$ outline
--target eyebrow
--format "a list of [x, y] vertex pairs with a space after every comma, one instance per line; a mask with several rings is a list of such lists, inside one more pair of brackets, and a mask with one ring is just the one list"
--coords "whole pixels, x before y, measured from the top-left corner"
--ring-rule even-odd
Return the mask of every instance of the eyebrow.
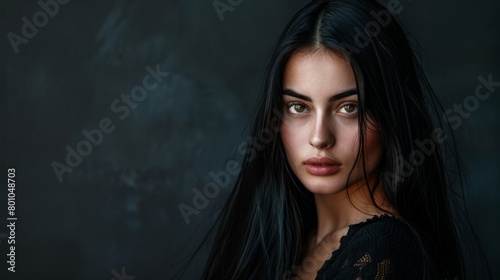
[[[329, 98], [329, 102], [333, 102], [340, 99], [353, 95], [357, 94], [357, 89], [349, 89], [349, 90], [342, 92], [332, 96]], [[283, 89], [283, 94], [298, 98], [309, 102], [313, 102], [311, 98], [302, 94], [296, 92], [290, 89]]]

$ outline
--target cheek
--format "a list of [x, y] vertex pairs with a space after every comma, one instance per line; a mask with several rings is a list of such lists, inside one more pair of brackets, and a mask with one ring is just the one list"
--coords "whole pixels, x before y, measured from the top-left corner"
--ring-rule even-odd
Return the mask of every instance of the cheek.
[[336, 122], [335, 144], [345, 156], [346, 153], [350, 154], [350, 159], [355, 160], [359, 146], [359, 132], [357, 122], [356, 120], [349, 120], [345, 122]]
[[292, 132], [292, 130], [290, 126], [284, 123], [283, 122], [280, 129], [280, 133], [283, 144], [287, 157], [290, 157], [290, 152], [293, 151], [294, 145], [294, 136]]
[[281, 126], [280, 133], [283, 144], [287, 158], [291, 165], [293, 165], [294, 159], [299, 157], [300, 150], [303, 150], [307, 143], [304, 144], [303, 133], [297, 133], [298, 130], [297, 127], [289, 123], [284, 122]]
[[382, 154], [382, 144], [380, 135], [379, 131], [375, 128], [373, 127], [369, 127], [365, 135], [365, 154], [366, 158], [365, 160], [372, 165], [378, 165], [380, 161]]

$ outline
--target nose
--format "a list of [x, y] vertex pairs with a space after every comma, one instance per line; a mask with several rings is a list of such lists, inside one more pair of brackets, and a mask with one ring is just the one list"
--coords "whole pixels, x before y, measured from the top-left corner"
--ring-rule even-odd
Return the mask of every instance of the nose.
[[329, 149], [335, 145], [335, 139], [334, 130], [332, 122], [327, 114], [318, 113], [316, 116], [311, 133], [309, 141], [310, 145], [318, 149]]

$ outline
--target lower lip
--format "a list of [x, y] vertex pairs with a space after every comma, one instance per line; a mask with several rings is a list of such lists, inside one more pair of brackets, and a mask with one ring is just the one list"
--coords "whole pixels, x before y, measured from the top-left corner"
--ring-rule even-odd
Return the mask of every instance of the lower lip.
[[313, 175], [322, 176], [326, 176], [331, 175], [339, 171], [340, 167], [339, 165], [311, 165], [309, 163], [306, 167], [307, 171]]

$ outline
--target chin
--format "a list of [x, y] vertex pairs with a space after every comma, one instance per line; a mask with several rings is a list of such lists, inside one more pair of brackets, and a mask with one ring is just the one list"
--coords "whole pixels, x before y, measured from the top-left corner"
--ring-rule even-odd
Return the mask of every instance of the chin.
[[346, 188], [345, 183], [346, 182], [342, 183], [337, 180], [330, 177], [319, 177], [321, 178], [315, 177], [317, 178], [308, 178], [302, 181], [303, 184], [307, 190], [314, 194], [334, 194], [338, 193], [342, 191]]

